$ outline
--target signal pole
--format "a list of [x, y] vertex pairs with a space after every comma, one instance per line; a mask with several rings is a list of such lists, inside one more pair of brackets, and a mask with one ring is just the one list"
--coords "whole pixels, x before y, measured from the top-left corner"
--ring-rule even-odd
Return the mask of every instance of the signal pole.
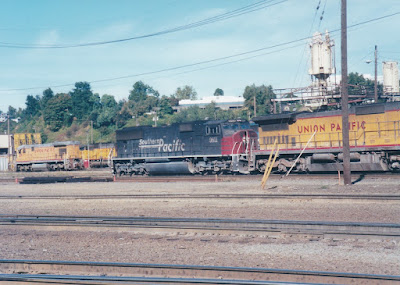
[[342, 131], [343, 153], [343, 169], [344, 185], [351, 185], [350, 153], [349, 134], [349, 121], [348, 98], [348, 79], [347, 56], [347, 0], [341, 0], [341, 67], [342, 79], [341, 86], [342, 118]]

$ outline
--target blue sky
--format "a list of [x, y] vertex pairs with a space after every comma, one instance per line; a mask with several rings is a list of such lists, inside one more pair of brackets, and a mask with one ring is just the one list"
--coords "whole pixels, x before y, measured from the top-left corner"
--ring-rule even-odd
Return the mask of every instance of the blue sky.
[[[222, 88], [226, 95], [241, 96], [246, 85], [254, 84], [258, 85], [265, 84], [280, 88], [306, 86], [311, 83], [307, 73], [309, 66], [309, 50], [305, 41], [214, 62], [176, 70], [139, 76], [130, 76], [187, 65], [264, 48], [310, 36], [316, 31], [334, 30], [340, 28], [340, 0], [274, 0], [275, 5], [257, 11], [199, 27], [159, 36], [105, 45], [62, 49], [27, 49], [5, 47], [9, 44], [21, 44], [30, 46], [45, 45], [64, 45], [121, 39], [152, 33], [187, 24], [224, 13], [260, 1], [230, 0], [162, 0], [133, 1], [71, 0], [37, 0], [33, 1], [3, 0], [0, 13], [0, 110], [5, 111], [9, 106], [24, 107], [26, 96], [40, 94], [49, 86], [55, 93], [72, 91], [75, 81], [90, 81], [94, 93], [114, 95], [117, 100], [126, 98], [136, 81], [141, 80], [156, 89], [163, 95], [172, 95], [178, 86], [191, 85], [196, 89], [200, 97], [212, 96], [216, 88]], [[400, 19], [398, 15], [348, 29], [349, 71], [356, 71], [365, 74], [373, 74], [374, 66], [364, 62], [368, 59], [373, 59], [374, 45], [378, 45], [379, 60], [400, 60], [399, 35]], [[400, 12], [400, 0], [369, 1], [364, 0], [348, 0], [348, 25]], [[337, 69], [340, 74], [340, 39], [337, 31], [332, 36], [336, 42]], [[100, 80], [128, 76], [118, 80], [94, 82]], [[379, 65], [378, 72], [382, 72]], [[321, 21], [322, 10], [324, 15]]]

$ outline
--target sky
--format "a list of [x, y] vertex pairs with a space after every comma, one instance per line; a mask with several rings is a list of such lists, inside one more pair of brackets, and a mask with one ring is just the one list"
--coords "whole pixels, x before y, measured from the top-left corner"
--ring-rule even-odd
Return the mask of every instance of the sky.
[[[311, 83], [308, 73], [310, 57], [307, 38], [317, 31], [334, 31], [331, 35], [335, 42], [336, 72], [340, 74], [340, 20], [340, 0], [146, 0], [87, 0], [83, 1], [73, 0], [2, 0], [0, 14], [0, 110], [6, 111], [9, 106], [25, 108], [26, 95], [40, 95], [49, 87], [56, 93], [67, 93], [73, 89], [75, 82], [88, 81], [94, 93], [114, 95], [117, 100], [126, 99], [134, 83], [140, 80], [158, 90], [161, 95], [172, 95], [177, 88], [187, 85], [194, 87], [200, 98], [213, 95], [216, 88], [222, 88], [226, 96], [241, 96], [247, 85], [272, 85], [275, 89], [304, 87]], [[371, 1], [363, 0], [350, 0], [348, 4], [348, 26], [372, 20], [375, 21], [348, 28], [348, 71], [369, 75], [374, 73], [374, 63], [367, 64], [366, 60], [373, 60], [374, 46], [378, 45], [378, 75], [382, 73], [381, 62], [389, 60], [400, 61], [399, 35], [400, 17], [400, 0]], [[190, 26], [186, 29], [168, 33], [156, 33], [219, 16], [253, 4], [254, 11], [234, 16], [200, 26]], [[144, 35], [154, 35], [137, 39], [98, 45], [84, 46], [88, 43], [110, 41], [131, 38]], [[399, 14], [381, 19], [373, 20], [396, 13]], [[64, 48], [42, 48], [47, 46]]]

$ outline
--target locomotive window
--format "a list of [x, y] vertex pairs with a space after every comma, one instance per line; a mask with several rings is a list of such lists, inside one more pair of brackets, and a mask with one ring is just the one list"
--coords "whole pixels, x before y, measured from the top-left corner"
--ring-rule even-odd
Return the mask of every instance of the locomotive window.
[[206, 129], [206, 135], [213, 135], [220, 134], [220, 126], [213, 126], [211, 127], [207, 126]]

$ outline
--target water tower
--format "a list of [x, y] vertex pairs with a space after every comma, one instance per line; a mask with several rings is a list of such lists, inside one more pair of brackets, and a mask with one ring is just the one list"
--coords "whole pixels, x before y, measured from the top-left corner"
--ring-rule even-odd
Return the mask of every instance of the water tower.
[[399, 74], [398, 63], [394, 61], [385, 61], [387, 62], [383, 62], [383, 87], [384, 95], [400, 95], [399, 92], [400, 92], [399, 87]]
[[334, 42], [330, 39], [328, 31], [326, 31], [324, 39], [321, 33], [317, 32], [313, 36], [311, 44], [310, 42], [311, 56], [311, 67], [309, 71], [309, 74], [315, 77], [318, 81], [318, 85], [319, 95], [327, 95], [327, 79], [331, 74], [335, 73], [333, 58], [334, 52], [333, 53]]

